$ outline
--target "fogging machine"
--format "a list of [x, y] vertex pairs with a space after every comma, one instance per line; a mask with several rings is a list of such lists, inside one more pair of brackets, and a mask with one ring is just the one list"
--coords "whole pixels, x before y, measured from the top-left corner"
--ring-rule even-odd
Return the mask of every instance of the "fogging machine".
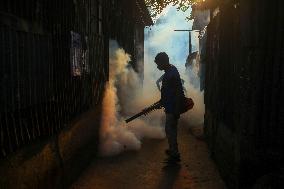
[[[161, 101], [162, 100], [158, 101], [154, 103], [148, 107], [142, 110], [142, 111], [127, 119], [124, 121], [127, 123], [143, 115], [146, 115], [153, 111], [155, 111], [155, 110], [163, 108]], [[184, 113], [193, 108], [194, 104], [193, 100], [190, 98], [184, 97], [183, 100], [184, 104], [183, 102], [180, 110], [180, 114]]]

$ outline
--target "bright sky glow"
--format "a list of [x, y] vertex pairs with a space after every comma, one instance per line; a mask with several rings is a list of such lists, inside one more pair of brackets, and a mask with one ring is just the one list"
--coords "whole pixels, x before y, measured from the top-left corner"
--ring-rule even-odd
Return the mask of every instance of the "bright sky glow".
[[[173, 30], [180, 29], [192, 29], [192, 21], [186, 21], [185, 18], [190, 15], [192, 9], [188, 9], [186, 12], [178, 11], [174, 6], [168, 6], [161, 14], [157, 20], [154, 26], [145, 29], [145, 61], [153, 63], [155, 55], [159, 52], [165, 52], [169, 55], [171, 64], [175, 65], [179, 68], [184, 68], [185, 62], [188, 55], [189, 47], [188, 40], [189, 36], [188, 32], [175, 31]], [[192, 33], [192, 50], [196, 51], [198, 47], [196, 42], [197, 34]]]

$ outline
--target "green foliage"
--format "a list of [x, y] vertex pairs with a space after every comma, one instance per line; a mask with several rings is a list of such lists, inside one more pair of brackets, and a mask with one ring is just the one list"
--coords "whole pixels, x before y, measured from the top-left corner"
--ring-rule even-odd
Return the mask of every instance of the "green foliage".
[[185, 12], [192, 4], [197, 3], [203, 1], [201, 0], [145, 0], [146, 5], [150, 10], [151, 17], [154, 18], [163, 11], [163, 9], [167, 7], [167, 6], [171, 4], [174, 6], [178, 5], [177, 6], [177, 9]]

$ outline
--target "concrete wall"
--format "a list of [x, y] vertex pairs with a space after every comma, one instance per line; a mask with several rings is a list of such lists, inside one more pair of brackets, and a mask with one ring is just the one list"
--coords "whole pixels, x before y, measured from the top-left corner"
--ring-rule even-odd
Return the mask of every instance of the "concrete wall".
[[75, 179], [88, 164], [92, 158], [97, 155], [99, 136], [100, 117], [101, 109], [99, 105], [97, 108], [83, 114], [71, 122], [63, 131], [49, 139], [31, 144], [17, 152], [6, 157], [6, 159], [2, 159], [0, 165], [0, 189], [10, 189], [24, 188], [28, 189], [37, 188], [68, 188], [69, 184]]

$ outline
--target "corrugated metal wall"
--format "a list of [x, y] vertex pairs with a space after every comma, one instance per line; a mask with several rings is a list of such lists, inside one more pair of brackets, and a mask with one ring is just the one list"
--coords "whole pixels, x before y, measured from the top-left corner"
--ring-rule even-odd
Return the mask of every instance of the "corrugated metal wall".
[[270, 4], [266, 1], [252, 0], [249, 1], [242, 0], [225, 4], [220, 7], [220, 14], [212, 20], [208, 27], [206, 70], [206, 78], [205, 101], [206, 106], [205, 123], [205, 129], [207, 136], [209, 145], [223, 175], [225, 179], [231, 186], [231, 188], [242, 188], [245, 186], [252, 185], [259, 178], [265, 174], [269, 174], [283, 169], [284, 147], [283, 139], [284, 135], [283, 122], [283, 60], [284, 50], [283, 46], [284, 42], [283, 27], [283, 11], [278, 7], [283, 7], [282, 1], [276, 1]]
[[0, 2], [0, 70], [1, 84], [0, 105], [1, 109], [0, 120], [0, 140], [1, 156], [5, 156], [18, 148], [35, 140], [53, 135], [61, 129], [75, 116], [92, 106], [97, 104], [102, 96], [104, 84], [108, 77], [108, 36], [106, 24], [108, 7], [107, 2], [103, 1], [84, 0], [80, 1], [66, 0], [26, 0], [22, 1], [10, 0]]

